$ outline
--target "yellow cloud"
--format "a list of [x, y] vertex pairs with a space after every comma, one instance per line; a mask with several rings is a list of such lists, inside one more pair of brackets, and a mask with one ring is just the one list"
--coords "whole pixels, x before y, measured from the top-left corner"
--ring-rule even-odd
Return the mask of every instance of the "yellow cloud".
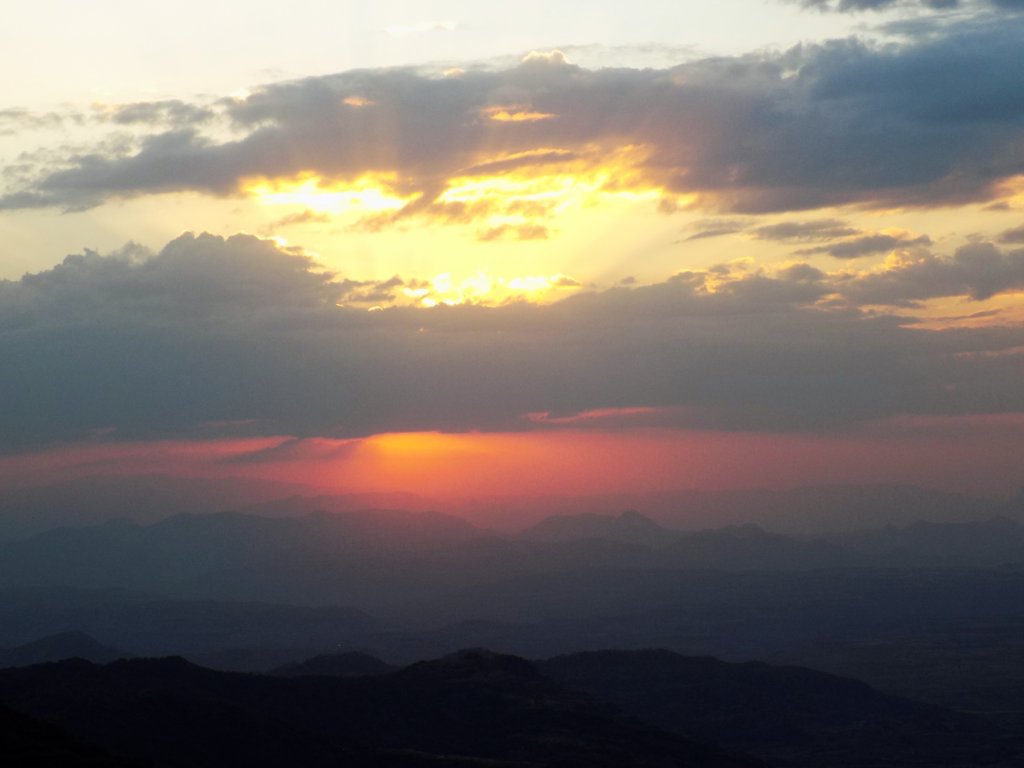
[[342, 101], [343, 104], [354, 108], [359, 108], [376, 105], [376, 102], [361, 96], [355, 95], [346, 97]]
[[473, 240], [543, 240], [555, 234], [554, 223], [571, 212], [609, 205], [632, 205], [649, 201], [654, 207], [669, 200], [674, 208], [689, 206], [694, 200], [670, 192], [644, 176], [637, 168], [650, 150], [635, 144], [613, 149], [592, 145], [573, 152], [556, 148], [476, 156], [464, 169], [446, 178], [435, 178], [420, 183], [391, 173], [367, 173], [355, 179], [329, 179], [308, 171], [288, 178], [252, 178], [244, 180], [240, 190], [263, 205], [295, 207], [284, 220], [293, 225], [315, 220], [323, 222], [323, 217], [346, 218], [351, 228], [372, 233], [407, 221], [468, 226]]
[[417, 196], [403, 196], [393, 190], [395, 179], [393, 175], [365, 175], [351, 182], [329, 182], [314, 174], [302, 174], [296, 177], [283, 179], [270, 179], [262, 178], [245, 180], [241, 185], [243, 192], [265, 205], [284, 205], [297, 206], [312, 212], [340, 216], [353, 212], [360, 214], [368, 214], [400, 210]]
[[458, 279], [449, 272], [438, 274], [426, 284], [403, 288], [403, 294], [414, 303], [422, 307], [431, 308], [441, 305], [454, 306], [464, 304], [495, 305], [518, 300], [541, 302], [556, 299], [565, 293], [582, 289], [581, 284], [572, 277], [562, 274], [543, 276], [523, 276], [509, 277], [497, 276], [481, 270]]
[[519, 105], [498, 105], [483, 108], [480, 113], [488, 119], [495, 122], [537, 122], [556, 119], [558, 115], [536, 111], [529, 106]]

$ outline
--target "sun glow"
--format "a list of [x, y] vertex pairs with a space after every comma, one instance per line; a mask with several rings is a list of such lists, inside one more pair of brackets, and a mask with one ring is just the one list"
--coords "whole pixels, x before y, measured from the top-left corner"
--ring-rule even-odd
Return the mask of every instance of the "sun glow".
[[349, 182], [329, 182], [314, 174], [305, 174], [289, 179], [251, 179], [242, 184], [243, 192], [265, 205], [286, 205], [300, 207], [317, 213], [341, 216], [351, 212], [365, 215], [399, 210], [416, 198], [416, 195], [403, 196], [394, 191], [395, 176], [368, 174]]
[[559, 151], [485, 158], [477, 165], [478, 173], [469, 172], [449, 179], [447, 187], [435, 201], [440, 205], [456, 205], [489, 217], [489, 225], [519, 224], [561, 214], [572, 208], [586, 207], [611, 198], [621, 198], [631, 201], [661, 199], [667, 193], [661, 187], [637, 175], [635, 170], [645, 150], [638, 146], [629, 146], [607, 154], [595, 146], [580, 154], [564, 153]]
[[[554, 225], [571, 222], [574, 213], [609, 206], [626, 207], [649, 203], [659, 209], [687, 207], [689, 202], [640, 170], [650, 149], [637, 145], [615, 148], [590, 146], [574, 151], [549, 147], [529, 151], [478, 155], [462, 170], [443, 179], [400, 178], [396, 173], [366, 173], [356, 178], [339, 180], [308, 172], [285, 178], [252, 177], [241, 182], [240, 190], [264, 206], [290, 207], [287, 216], [272, 225], [323, 224], [334, 218], [345, 219], [353, 232], [404, 231], [418, 223], [460, 227], [479, 242], [546, 240], [559, 233]], [[515, 122], [546, 118], [542, 113], [506, 111], [493, 112], [495, 120]], [[352, 96], [352, 108], [365, 108], [369, 103]]]
[[556, 119], [558, 115], [536, 111], [528, 106], [521, 105], [490, 106], [482, 110], [481, 114], [488, 119], [495, 122], [537, 122]]
[[404, 296], [424, 307], [430, 308], [441, 305], [452, 306], [465, 304], [493, 305], [519, 300], [538, 302], [552, 299], [582, 288], [580, 283], [567, 275], [504, 277], [491, 275], [483, 271], [479, 271], [457, 280], [448, 272], [439, 274], [430, 280], [428, 285], [420, 285], [403, 289]]

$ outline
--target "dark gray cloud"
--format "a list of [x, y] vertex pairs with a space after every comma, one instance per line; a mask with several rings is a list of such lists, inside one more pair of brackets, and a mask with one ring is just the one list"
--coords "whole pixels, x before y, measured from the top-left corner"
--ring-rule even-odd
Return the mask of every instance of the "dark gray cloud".
[[839, 259], [854, 259], [891, 251], [898, 248], [922, 247], [932, 244], [931, 238], [926, 235], [915, 237], [898, 236], [886, 234], [867, 234], [827, 245], [798, 250], [798, 255], [805, 255], [826, 254]]
[[1024, 244], [1024, 224], [1022, 226], [1010, 229], [1003, 232], [999, 235], [998, 239], [1000, 243], [1009, 244]]
[[837, 12], [879, 11], [894, 8], [921, 8], [936, 11], [964, 8], [989, 7], [1004, 10], [1016, 11], [1024, 10], [1024, 0], [790, 0], [797, 2], [803, 7], [820, 11]]
[[9, 135], [30, 130], [41, 130], [61, 127], [67, 119], [72, 119], [70, 115], [57, 112], [35, 112], [22, 108], [2, 108], [0, 112], [0, 135]]
[[[186, 115], [167, 130], [154, 129], [129, 150], [74, 153], [62, 158], [58, 170], [42, 167], [32, 182], [0, 196], [0, 207], [57, 206], [80, 208], [115, 198], [188, 189], [215, 195], [237, 195], [245, 178], [290, 177], [308, 170], [338, 181], [372, 173], [395, 174], [395, 192], [420, 197], [398, 216], [423, 215], [459, 222], [494, 213], [483, 206], [443, 203], [439, 198], [452, 178], [469, 173], [576, 169], [617, 162], [616, 184], [663, 187], [667, 195], [697, 193], [705, 207], [751, 213], [815, 208], [852, 203], [867, 205], [936, 205], [995, 199], [999, 181], [1024, 171], [1024, 48], [1014, 25], [973, 23], [898, 46], [875, 46], [855, 39], [798, 47], [786, 52], [700, 60], [669, 69], [582, 69], [555, 57], [537, 57], [509, 70], [471, 68], [452, 78], [419, 69], [359, 71], [265, 86], [244, 99], [227, 99], [216, 105], [235, 138], [203, 130], [203, 104], [189, 123], [187, 103], [129, 107], [141, 119], [167, 114]], [[487, 117], [495, 106], [537, 119], [497, 120]]]
[[859, 229], [852, 227], [846, 222], [836, 219], [821, 219], [810, 221], [786, 221], [757, 227], [750, 231], [757, 239], [787, 242], [832, 240], [860, 233]]
[[861, 230], [840, 219], [829, 218], [804, 221], [783, 221], [756, 226], [749, 220], [737, 219], [711, 219], [698, 222], [694, 225], [698, 231], [686, 240], [703, 239], [738, 233], [745, 233], [759, 240], [783, 242], [811, 242], [832, 240], [861, 233]]
[[697, 222], [695, 225], [696, 232], [685, 238], [686, 241], [714, 238], [742, 232], [746, 230], [748, 226], [747, 222], [742, 220], [724, 219], [714, 219]]
[[[524, 414], [629, 407], [680, 408], [700, 416], [702, 426], [753, 429], [822, 429], [895, 413], [963, 413], [1024, 410], [1019, 370], [1024, 328], [1017, 326], [923, 330], [904, 318], [865, 314], [849, 306], [814, 304], [837, 290], [835, 278], [805, 264], [770, 274], [729, 267], [679, 274], [663, 283], [582, 293], [549, 306], [518, 303], [495, 307], [395, 308], [371, 312], [346, 305], [352, 296], [388, 295], [404, 282], [360, 283], [324, 273], [303, 255], [245, 235], [228, 238], [186, 235], [153, 256], [134, 246], [107, 257], [91, 253], [70, 257], [53, 270], [0, 284], [1, 444], [5, 450], [108, 432], [109, 439], [208, 436], [210, 423], [233, 423], [262, 434], [355, 435], [384, 430], [530, 429]], [[1024, 282], [1024, 255], [973, 245], [949, 259], [909, 263], [887, 278], [862, 276], [839, 286], [849, 295], [888, 303], [963, 290], [979, 297]]]
[[966, 295], [975, 300], [983, 300], [1003, 292], [1024, 289], [1024, 249], [1005, 252], [990, 243], [974, 243], [959, 248], [951, 258], [944, 258], [929, 254], [916, 254], [890, 265], [884, 271], [857, 276], [844, 283], [840, 282], [838, 288], [849, 299], [860, 304], [912, 305], [917, 302], [935, 298]]
[[98, 118], [120, 125], [183, 126], [197, 126], [213, 120], [218, 113], [210, 107], [192, 104], [179, 100], [165, 100], [152, 102], [136, 102], [97, 108]]
[[[378, 305], [394, 303], [398, 297], [398, 290], [407, 286], [407, 282], [397, 275], [383, 281], [361, 281], [346, 279], [337, 283], [340, 289], [341, 301], [348, 305]], [[420, 284], [412, 280], [413, 285], [408, 287], [415, 287]]]
[[698, 223], [699, 232], [687, 237], [687, 241], [717, 237], [729, 234], [743, 233], [758, 240], [788, 243], [825, 242], [829, 244], [798, 249], [794, 254], [802, 256], [825, 254], [841, 259], [852, 259], [889, 252], [897, 248], [925, 247], [933, 243], [927, 235], [914, 236], [909, 233], [890, 234], [865, 231], [839, 219], [830, 218], [805, 221], [783, 221], [765, 225], [753, 226], [746, 222], [737, 220], [712, 220]]

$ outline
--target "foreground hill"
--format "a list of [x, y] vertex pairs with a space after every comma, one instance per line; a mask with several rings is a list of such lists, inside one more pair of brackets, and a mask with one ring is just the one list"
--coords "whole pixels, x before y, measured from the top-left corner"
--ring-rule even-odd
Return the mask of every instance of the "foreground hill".
[[525, 766], [603, 767], [755, 768], [760, 762], [648, 726], [549, 681], [525, 660], [473, 650], [412, 666], [390, 675], [352, 679], [313, 678], [281, 679], [210, 671], [175, 658], [119, 661], [103, 667], [79, 660], [0, 671], [0, 703], [54, 723], [110, 751], [140, 757], [155, 766], [338, 766]]
[[115, 756], [81, 739], [74, 737], [61, 728], [0, 706], [0, 764], [18, 768], [149, 768], [148, 763], [128, 758]]
[[[9, 647], [27, 645], [47, 636], [64, 634], [70, 628], [136, 655], [194, 654], [220, 650], [287, 648], [315, 651], [342, 643], [357, 647], [365, 643], [365, 638], [379, 628], [379, 623], [361, 611], [344, 607], [309, 607], [255, 603], [231, 603], [216, 601], [158, 600], [118, 590], [31, 589], [0, 591], [0, 645]], [[70, 654], [62, 653], [37, 661], [67, 659]], [[88, 658], [90, 654], [71, 653]]]
[[[1024, 745], [1013, 727], [1003, 727], [992, 721], [882, 693], [861, 682], [800, 667], [751, 663], [729, 663], [708, 657], [688, 657], [662, 650], [585, 652], [532, 662], [541, 674], [569, 689], [580, 690], [654, 725], [699, 739], [710, 739], [730, 749], [758, 756], [774, 766], [862, 766], [1010, 766], [1024, 754]], [[388, 665], [364, 654], [342, 654], [318, 657], [290, 668], [283, 673], [348, 677], [358, 674], [382, 674]]]
[[272, 670], [268, 674], [281, 677], [322, 676], [340, 678], [345, 678], [380, 675], [395, 671], [396, 668], [373, 656], [358, 651], [338, 654], [325, 654], [316, 656], [301, 662], [289, 664]]
[[568, 687], [587, 692], [653, 724], [683, 734], [700, 735], [737, 750], [754, 754], [779, 765], [808, 766], [964, 766], [1010, 764], [1021, 748], [985, 720], [883, 694], [857, 681], [798, 667], [780, 667], [757, 662], [730, 664], [712, 658], [686, 657], [666, 651], [596, 652], [560, 656], [537, 664], [543, 674]]

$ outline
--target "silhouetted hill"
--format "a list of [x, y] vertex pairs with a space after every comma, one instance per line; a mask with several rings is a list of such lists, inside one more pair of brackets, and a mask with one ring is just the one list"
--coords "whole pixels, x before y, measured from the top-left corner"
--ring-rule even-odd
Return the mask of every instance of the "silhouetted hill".
[[72, 736], [64, 730], [0, 705], [0, 765], [16, 768], [146, 768], [149, 764], [145, 762], [114, 756], [93, 745]]
[[884, 691], [951, 708], [980, 713], [999, 718], [1024, 732], [1024, 619], [1019, 614], [993, 617], [962, 617], [927, 620], [909, 620], [880, 627], [859, 627], [841, 635], [822, 637], [778, 655], [781, 660], [863, 680]]
[[281, 677], [318, 676], [337, 677], [342, 678], [379, 675], [395, 671], [396, 668], [371, 655], [357, 652], [319, 655], [299, 663], [289, 664], [270, 671], [271, 675]]
[[26, 666], [75, 658], [79, 658], [95, 663], [104, 664], [129, 655], [114, 648], [102, 644], [85, 633], [72, 631], [53, 635], [4, 651], [0, 651], [0, 668], [19, 666]]
[[0, 701], [51, 720], [108, 748], [149, 759], [155, 766], [329, 766], [484, 765], [485, 760], [529, 765], [570, 767], [689, 766], [705, 768], [752, 768], [760, 763], [647, 726], [581, 694], [569, 692], [540, 675], [533, 666], [523, 660], [481, 652], [466, 652], [435, 662], [426, 662], [390, 675], [342, 680], [322, 677], [287, 679], [213, 672], [177, 659], [118, 661], [102, 668], [80, 660], [0, 671]]
[[395, 558], [413, 559], [428, 564], [451, 557], [460, 546], [491, 535], [459, 518], [441, 514], [376, 510], [343, 514], [316, 513], [300, 518], [280, 519], [230, 513], [175, 516], [147, 526], [117, 520], [97, 527], [56, 529], [25, 540], [0, 543], [0, 582], [10, 587], [71, 585], [94, 588], [121, 587], [181, 596], [321, 602], [325, 583], [336, 584], [332, 602], [339, 602], [338, 591], [355, 596], [362, 594], [357, 577], [375, 567], [384, 579], [394, 579], [389, 567]]
[[[477, 589], [482, 593], [535, 574], [551, 579], [555, 574], [588, 573], [598, 577], [602, 568], [622, 571], [796, 571], [861, 567], [907, 568], [920, 567], [950, 568], [1024, 565], [1024, 527], [1009, 520], [939, 525], [928, 523], [861, 534], [810, 540], [777, 535], [751, 525], [693, 532], [667, 530], [634, 513], [612, 517], [550, 518], [524, 537], [503, 538], [450, 515], [379, 510], [344, 514], [317, 513], [298, 518], [270, 518], [232, 513], [176, 516], [149, 526], [117, 521], [89, 528], [53, 530], [26, 540], [0, 543], [0, 582], [10, 588], [73, 586], [96, 589], [123, 588], [181, 599], [214, 599], [219, 601], [359, 605], [378, 613], [394, 615], [433, 603], [444, 612]], [[440, 621], [506, 616], [441, 614]]]
[[1004, 506], [986, 500], [910, 486], [828, 486], [779, 490], [691, 491], [568, 497], [553, 496], [488, 498], [444, 503], [407, 493], [346, 494], [319, 495], [302, 486], [280, 482], [245, 479], [178, 478], [160, 475], [82, 477], [58, 484], [7, 489], [0, 501], [0, 538], [20, 538], [58, 527], [92, 525], [119, 518], [145, 524], [184, 512], [205, 514], [231, 510], [267, 517], [300, 517], [316, 511], [347, 513], [370, 509], [447, 510], [461, 515], [477, 524], [515, 532], [553, 515], [568, 516], [585, 515], [618, 516], [623, 509], [638, 509], [657, 524], [691, 530], [755, 523], [771, 531], [801, 535], [825, 535], [890, 525], [905, 526], [920, 520], [942, 523], [981, 519], [998, 513], [1024, 520], [1024, 495]]
[[274, 481], [227, 479], [182, 478], [163, 475], [145, 475], [123, 476], [100, 475], [79, 478], [56, 484], [5, 489], [0, 504], [0, 539], [25, 537], [58, 527], [95, 525], [119, 518], [139, 523], [150, 523], [182, 512], [212, 513], [296, 494], [300, 486]]
[[819, 540], [805, 541], [767, 532], [758, 526], [749, 524], [710, 531], [701, 531], [682, 534], [664, 549], [665, 565], [690, 568], [732, 570], [793, 570], [833, 568], [850, 564], [851, 559], [846, 551], [836, 544]]
[[720, 743], [785, 765], [814, 766], [971, 766], [996, 763], [1022, 753], [1004, 741], [1000, 731], [980, 719], [882, 694], [860, 682], [798, 667], [777, 667], [755, 662], [734, 665], [711, 658], [684, 657], [667, 651], [608, 652], [579, 653], [537, 663], [540, 670], [555, 681], [615, 704], [647, 721], [679, 733], [704, 736]]
[[[834, 485], [779, 489], [693, 490], [577, 496], [491, 497], [477, 499], [446, 507], [484, 525], [510, 531], [520, 531], [553, 515], [572, 516], [587, 514], [616, 516], [624, 509], [636, 509], [658, 524], [672, 528], [695, 530], [734, 525], [757, 524], [772, 532], [804, 536], [829, 535], [890, 525], [905, 526], [920, 520], [942, 523], [984, 519], [1000, 512], [1000, 504], [986, 499], [907, 485]], [[1024, 499], [1023, 495], [1013, 507], [1024, 517]]]
[[348, 514], [382, 509], [399, 510], [407, 510], [413, 512], [427, 512], [442, 507], [437, 501], [408, 492], [378, 492], [374, 493], [322, 494], [295, 493], [283, 498], [275, 498], [265, 502], [233, 507], [233, 511], [264, 517], [302, 517], [315, 512], [326, 512], [334, 514]]
[[[825, 636], [835, 638], [892, 621], [1024, 616], [1024, 568], [960, 568], [966, 555], [1010, 540], [1016, 523], [928, 525], [882, 531], [874, 555], [864, 543], [798, 540], [747, 526], [704, 532], [669, 532], [674, 538], [663, 546], [590, 538], [543, 542], [497, 536], [445, 515], [384, 512], [275, 519], [236, 514], [179, 516], [155, 525], [111, 524], [85, 529], [63, 529], [0, 546], [0, 648], [13, 646], [74, 628], [142, 655], [180, 654], [220, 668], [260, 672], [340, 648], [361, 648], [391, 660], [413, 660], [478, 645], [533, 656], [606, 648], [657, 647], [734, 659], [762, 658]], [[940, 566], [916, 569], [900, 563], [935, 562], [934, 552], [950, 553]]]
[[298, 654], [275, 660], [272, 666], [342, 644], [362, 648], [367, 637], [383, 630], [386, 626], [359, 610], [342, 606], [312, 607], [259, 603], [234, 603], [215, 601], [159, 600], [118, 590], [61, 589], [11, 590], [0, 592], [0, 644], [11, 647], [75, 627], [89, 635], [102, 637], [117, 646], [141, 655], [188, 654], [226, 649], [234, 650], [287, 648], [302, 651]]
[[906, 485], [841, 485], [772, 490], [727, 491], [704, 494], [696, 504], [710, 520], [717, 520], [719, 525], [754, 523], [774, 532], [806, 536], [832, 534], [890, 526], [906, 526], [922, 520], [937, 523], [951, 523], [982, 519], [992, 515], [996, 507], [993, 502], [965, 495]]
[[[0, 590], [0, 647], [10, 647], [73, 628], [140, 655], [182, 654], [222, 668], [260, 672], [342, 647], [364, 649], [387, 660], [406, 661], [437, 656], [466, 646], [482, 646], [536, 658], [583, 650], [662, 647], [692, 655], [707, 654], [735, 660], [758, 658], [805, 646], [816, 639], [869, 635], [894, 622], [917, 622], [964, 617], [993, 620], [1024, 616], [1024, 571], [1012, 569], [985, 570], [839, 569], [813, 571], [725, 571], [600, 566], [579, 562], [532, 567], [523, 556], [517, 569], [471, 564], [454, 559], [435, 577], [430, 570], [410, 565], [362, 573], [366, 580], [354, 585], [369, 596], [363, 606], [390, 619], [387, 623], [352, 608], [296, 606], [264, 603], [159, 599], [123, 592], [56, 589]], [[327, 568], [300, 595], [329, 604], [338, 586], [361, 574]], [[225, 650], [232, 652], [216, 663], [208, 653]], [[268, 566], [264, 579], [283, 572]], [[237, 663], [259, 649], [258, 659]]]
[[616, 516], [602, 515], [590, 513], [548, 517], [519, 534], [519, 538], [529, 541], [554, 542], [566, 542], [581, 539], [598, 539], [657, 547], [666, 545], [679, 536], [678, 532], [664, 528], [636, 511], [626, 511]]
[[519, 540], [563, 548], [568, 555], [585, 548], [591, 563], [610, 565], [623, 564], [662, 568], [689, 568], [723, 570], [797, 570], [848, 567], [927, 568], [995, 567], [1024, 564], [1024, 525], [1004, 517], [957, 523], [938, 523], [919, 521], [903, 527], [893, 526], [811, 539], [780, 535], [753, 524], [698, 531], [684, 531], [665, 528], [633, 511], [616, 517], [592, 514], [549, 517], [521, 534]]
[[853, 533], [834, 539], [835, 543], [842, 547], [863, 564], [897, 567], [994, 567], [1024, 564], [1024, 525], [1006, 517], [995, 517], [988, 520], [943, 524], [920, 521], [905, 527], [889, 526], [883, 529]]

